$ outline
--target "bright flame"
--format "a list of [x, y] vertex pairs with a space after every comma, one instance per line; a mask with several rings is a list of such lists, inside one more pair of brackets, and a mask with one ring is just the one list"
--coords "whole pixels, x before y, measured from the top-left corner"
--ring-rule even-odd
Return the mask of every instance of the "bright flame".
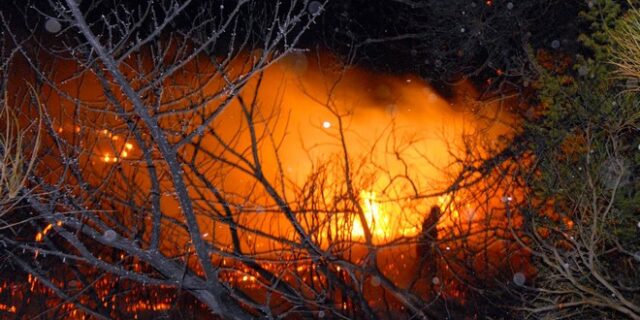
[[[402, 225], [392, 217], [394, 211], [390, 205], [381, 204], [377, 197], [376, 192], [371, 191], [362, 191], [360, 194], [360, 204], [364, 214], [366, 224], [376, 242], [387, 240], [399, 236], [411, 236], [417, 234], [418, 229], [414, 226]], [[364, 238], [365, 234], [364, 228], [360, 219], [356, 216], [353, 222], [353, 226], [351, 230], [351, 235], [356, 238]]]
[[[363, 191], [360, 193], [361, 205], [365, 219], [366, 224], [374, 237], [386, 238], [389, 234], [389, 219], [385, 211], [381, 211], [380, 205], [376, 200], [376, 192], [371, 192]], [[364, 237], [365, 231], [360, 219], [356, 218], [353, 224], [352, 235], [356, 237]]]

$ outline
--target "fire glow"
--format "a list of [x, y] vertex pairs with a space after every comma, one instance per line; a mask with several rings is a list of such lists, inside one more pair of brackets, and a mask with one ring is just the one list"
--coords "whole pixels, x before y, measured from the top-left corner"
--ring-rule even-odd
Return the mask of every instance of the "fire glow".
[[[264, 72], [260, 83], [250, 80], [240, 95], [248, 99], [254, 95], [260, 97], [253, 130], [268, 133], [273, 140], [284, 141], [277, 148], [267, 144], [259, 152], [264, 176], [275, 181], [287, 181], [278, 186], [285, 195], [294, 199], [293, 211], [298, 212], [304, 228], [313, 232], [322, 247], [326, 248], [345, 239], [363, 245], [367, 232], [371, 234], [373, 244], [382, 247], [397, 240], [418, 237], [431, 206], [438, 206], [445, 214], [436, 229], [446, 230], [484, 218], [468, 205], [460, 207], [451, 204], [453, 199], [447, 195], [429, 198], [415, 198], [415, 190], [427, 194], [440, 191], [460, 168], [453, 166], [452, 147], [461, 147], [463, 136], [481, 130], [488, 141], [509, 132], [508, 121], [497, 105], [486, 106], [485, 112], [496, 116], [489, 117], [471, 112], [474, 89], [463, 83], [451, 101], [442, 98], [425, 82], [413, 76], [395, 76], [378, 74], [343, 65], [333, 58], [312, 59], [295, 52]], [[293, 228], [264, 190], [249, 188], [256, 180], [239, 169], [210, 162], [188, 145], [182, 149], [185, 156], [203, 157], [195, 162], [211, 166], [210, 180], [228, 196], [228, 206], [243, 227], [240, 233], [242, 251], [271, 259], [287, 257], [287, 249], [273, 239], [297, 240]], [[120, 189], [122, 182], [111, 177], [117, 168], [126, 175], [137, 171], [143, 162], [143, 154], [121, 119], [83, 110], [84, 119], [76, 120], [63, 116], [56, 120], [59, 136], [69, 139], [80, 136], [85, 146], [92, 145], [79, 161], [92, 170], [88, 180], [97, 185], [106, 181], [113, 183], [115, 193], [124, 198], [126, 188]], [[233, 144], [239, 150], [249, 149], [251, 141], [240, 103], [234, 100], [210, 126], [217, 136], [205, 133], [197, 138], [200, 146], [214, 154], [225, 154], [220, 140]], [[295, 205], [306, 191], [305, 183], [320, 174], [325, 187], [312, 195], [319, 199], [331, 199], [332, 214], [318, 214], [320, 222], [304, 220], [305, 212]], [[236, 262], [217, 256], [212, 259], [221, 264], [223, 279], [244, 288], [259, 290], [264, 287], [258, 274]], [[211, 245], [230, 253], [232, 245], [231, 233], [224, 221], [203, 214], [198, 220], [204, 239]], [[380, 269], [399, 283], [417, 258], [411, 240], [406, 240], [404, 252]], [[218, 101], [207, 97], [224, 85], [221, 79], [208, 80], [192, 79], [193, 69], [170, 80], [185, 86], [202, 88], [201, 99], [215, 105]], [[171, 298], [136, 299], [127, 294], [126, 311], [133, 313], [168, 310], [173, 302]], [[172, 256], [177, 248], [189, 247], [190, 241], [187, 234], [164, 229], [161, 251]], [[183, 118], [168, 116], [161, 124], [166, 131], [182, 127], [193, 129], [200, 125], [195, 115]], [[102, 91], [94, 79], [87, 76], [82, 82], [83, 100], [104, 101]], [[41, 95], [50, 97], [46, 103], [52, 114], [75, 114], [71, 107], [62, 103], [63, 99], [46, 90]], [[340, 189], [351, 176], [344, 172], [347, 165], [355, 171], [353, 184], [359, 209], [341, 200], [348, 192]], [[180, 207], [171, 193], [165, 192], [160, 199], [161, 208], [171, 218], [181, 218]], [[324, 282], [314, 266], [303, 264], [294, 269], [303, 281]], [[167, 85], [167, 98], [177, 110], [193, 102], [185, 98], [173, 102], [184, 93]], [[268, 271], [283, 272], [284, 281], [300, 280], [282, 270], [283, 266], [267, 262], [261, 265]], [[37, 244], [56, 232], [53, 224], [48, 224], [33, 238]], [[60, 83], [74, 73], [74, 66], [61, 64], [56, 81]], [[357, 262], [363, 256], [361, 247], [350, 245], [338, 253], [352, 253], [351, 259]], [[136, 190], [151, 191], [148, 176], [137, 177]], [[72, 93], [79, 84], [68, 80], [61, 87]], [[201, 202], [219, 203], [209, 194], [205, 194]], [[212, 67], [199, 65], [201, 75], [212, 71]], [[450, 251], [453, 243], [442, 245], [443, 251]], [[369, 282], [376, 288], [381, 285], [379, 280]], [[349, 160], [342, 158], [347, 147]], [[30, 276], [29, 282], [33, 288], [36, 281]], [[130, 201], [147, 201], [144, 196]], [[116, 299], [105, 294], [100, 299]], [[122, 220], [133, 220], [126, 215]], [[186, 69], [197, 67], [189, 64]]]
[[[378, 169], [368, 164], [361, 169], [368, 175], [381, 175], [365, 182], [358, 193], [367, 225], [378, 244], [402, 236], [411, 236], [419, 232], [424, 213], [430, 205], [442, 205], [436, 200], [421, 204], [421, 209], [406, 211], [393, 200], [412, 197], [408, 185], [391, 181], [406, 170], [412, 172], [407, 178], [421, 185], [421, 192], [436, 191], [447, 184], [447, 177], [455, 173], [456, 168], [449, 167], [453, 159], [449, 153], [451, 147], [460, 147], [461, 136], [480, 130], [490, 139], [507, 132], [506, 115], [494, 116], [490, 119], [473, 113], [472, 99], [475, 93], [469, 85], [462, 84], [452, 102], [441, 98], [428, 84], [413, 76], [394, 76], [377, 74], [351, 67], [345, 67], [335, 60], [324, 58], [313, 60], [300, 53], [294, 53], [265, 71], [259, 90], [256, 83], [249, 81], [242, 96], [249, 97], [258, 89], [261, 122], [274, 121], [266, 117], [286, 117], [288, 125], [255, 125], [286, 140], [276, 154], [267, 147], [261, 151], [263, 170], [270, 176], [283, 175], [277, 172], [278, 166], [282, 166], [287, 179], [292, 181], [294, 186], [303, 184], [318, 161], [326, 161], [342, 151], [337, 139], [338, 132], [343, 133], [353, 161], [361, 161], [368, 156]], [[98, 162], [110, 165], [122, 164], [131, 169], [141, 158], [141, 154], [136, 154], [128, 133], [111, 129], [121, 127], [122, 123], [117, 119], [103, 118], [103, 122], [109, 129], [95, 129], [95, 135], [89, 133], [84, 139], [94, 140], [98, 147], [91, 150]], [[224, 139], [235, 135], [237, 129], [241, 128], [243, 119], [237, 103], [232, 102], [212, 125]], [[218, 181], [226, 192], [243, 194], [243, 183], [251, 180], [231, 167], [226, 179]], [[341, 233], [346, 226], [354, 238], [361, 239], [364, 235], [363, 221], [346, 215], [338, 224]], [[202, 88], [204, 98], [223, 84], [210, 80], [205, 85], [198, 83], [198, 79], [183, 78], [179, 72], [173, 81], [189, 83]], [[102, 100], [101, 90], [92, 79], [85, 79], [83, 85], [84, 99]], [[219, 146], [215, 139], [205, 135], [201, 143], [211, 150], [217, 150]], [[74, 123], [62, 118], [60, 128], [77, 128], [83, 123]], [[263, 230], [277, 233], [290, 232], [286, 223], [278, 223], [276, 230]], [[176, 208], [167, 211], [178, 211], [174, 200], [163, 197], [163, 205]], [[483, 106], [487, 114], [500, 113], [498, 106]], [[241, 132], [237, 139], [239, 145], [248, 144], [248, 138]], [[403, 159], [396, 159], [393, 148], [403, 148]], [[339, 127], [335, 112], [347, 115]], [[61, 66], [60, 79], [73, 73]], [[266, 202], [253, 205], [267, 208], [272, 207], [273, 203]], [[74, 82], [66, 82], [62, 87], [74, 90]], [[200, 65], [198, 71], [205, 74], [209, 69]], [[179, 91], [174, 97], [167, 93], [167, 100], [182, 96]], [[50, 108], [57, 108], [55, 100], [48, 103]], [[269, 218], [255, 220], [256, 224], [262, 224]], [[335, 85], [330, 97], [326, 88]], [[176, 107], [189, 102], [178, 100]], [[211, 221], [202, 221], [206, 230]], [[140, 188], [147, 189], [148, 184], [144, 181]], [[65, 110], [64, 114], [72, 114], [74, 110]], [[166, 121], [165, 126], [174, 127], [172, 123]], [[63, 130], [72, 135], [74, 130]]]

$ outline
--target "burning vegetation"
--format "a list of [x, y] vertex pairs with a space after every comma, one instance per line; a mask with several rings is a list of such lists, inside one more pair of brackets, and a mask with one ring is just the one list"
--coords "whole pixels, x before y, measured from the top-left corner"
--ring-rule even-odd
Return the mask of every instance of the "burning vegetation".
[[[509, 120], [495, 104], [493, 119], [471, 112], [469, 86], [462, 86], [455, 103], [440, 98], [427, 84], [415, 78], [375, 74], [344, 65], [334, 58], [314, 58], [295, 51], [265, 70], [256, 70], [254, 79], [243, 82], [243, 62], [258, 59], [257, 53], [228, 62], [227, 70], [240, 70], [238, 75], [220, 74], [212, 63], [200, 58], [160, 81], [150, 73], [167, 68], [142, 53], [127, 58], [125, 64], [142, 68], [123, 70], [123, 75], [141, 87], [152, 86], [158, 95], [141, 95], [145, 105], [155, 105], [158, 125], [177, 152], [181, 177], [189, 186], [186, 195], [191, 202], [196, 232], [183, 223], [181, 202], [169, 178], [170, 170], [153, 147], [152, 133], [136, 128], [141, 125], [127, 99], [114, 93], [122, 90], [80, 67], [51, 58], [41, 60], [54, 66], [50, 83], [39, 86], [37, 100], [46, 107], [48, 136], [43, 144], [60, 147], [47, 150], [38, 169], [48, 182], [65, 184], [71, 202], [92, 217], [56, 209], [44, 225], [37, 225], [30, 259], [73, 263], [91, 284], [69, 275], [45, 281], [29, 274], [27, 290], [32, 294], [50, 296], [46, 305], [56, 311], [80, 317], [89, 315], [82, 308], [54, 299], [56, 289], [83, 296], [83, 288], [89, 284], [97, 302], [83, 297], [85, 309], [95, 310], [98, 302], [104, 312], [134, 315], [166, 310], [176, 305], [181, 285], [169, 284], [140, 253], [150, 250], [168, 260], [182, 260], [185, 275], [206, 277], [194, 248], [195, 236], [208, 252], [208, 261], [220, 280], [256, 303], [269, 301], [286, 313], [296, 299], [279, 290], [296, 290], [299, 299], [319, 299], [319, 294], [343, 311], [355, 312], [361, 307], [332, 282], [370, 287], [362, 293], [373, 309], [407, 308], [385, 289], [422, 291], [423, 298], [442, 295], [461, 303], [464, 292], [453, 275], [462, 276], [454, 259], [464, 258], [468, 249], [495, 241], [486, 261], [464, 266], [482, 274], [506, 266], [497, 255], [511, 250], [486, 229], [487, 212], [461, 201], [463, 193], [438, 191], [461, 169], [455, 164], [454, 148], [462, 148], [468, 141], [461, 140], [481, 130], [487, 135], [475, 148], [510, 132]], [[93, 263], [73, 253], [48, 253], [45, 243], [59, 241], [69, 231], [92, 252]], [[117, 266], [119, 273], [150, 280], [148, 287], [140, 287], [115, 275], [84, 274], [102, 262]], [[424, 223], [432, 206], [443, 212], [428, 228]], [[22, 111], [26, 115], [33, 104], [27, 95]], [[120, 294], [116, 288], [122, 286], [131, 292]], [[238, 81], [237, 88], [229, 89], [229, 81]], [[11, 279], [5, 283], [6, 288], [17, 285]], [[8, 99], [8, 104], [19, 105], [18, 100]], [[441, 235], [427, 239], [422, 233]], [[428, 270], [421, 265], [438, 265]]]

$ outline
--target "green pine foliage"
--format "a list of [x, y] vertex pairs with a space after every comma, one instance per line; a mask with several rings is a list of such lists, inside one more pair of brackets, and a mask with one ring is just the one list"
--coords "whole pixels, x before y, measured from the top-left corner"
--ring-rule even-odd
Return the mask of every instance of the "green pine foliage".
[[539, 79], [537, 99], [543, 111], [542, 116], [525, 124], [535, 165], [526, 180], [532, 197], [541, 200], [523, 205], [522, 211], [529, 219], [526, 226], [538, 274], [530, 289], [523, 290], [527, 304], [525, 313], [534, 317], [573, 317], [580, 314], [581, 318], [624, 317], [640, 317], [640, 231], [640, 97], [636, 91], [628, 89], [630, 83], [637, 83], [638, 79], [620, 71], [620, 63], [635, 58], [629, 65], [640, 63], [640, 55], [633, 55], [628, 46], [639, 44], [627, 34], [635, 29], [640, 39], [640, 13], [634, 9], [625, 10], [623, 5], [613, 0], [597, 0], [581, 16], [590, 27], [591, 33], [580, 34], [579, 39], [585, 49], [583, 54], [576, 56], [574, 68], [565, 75], [542, 69]]

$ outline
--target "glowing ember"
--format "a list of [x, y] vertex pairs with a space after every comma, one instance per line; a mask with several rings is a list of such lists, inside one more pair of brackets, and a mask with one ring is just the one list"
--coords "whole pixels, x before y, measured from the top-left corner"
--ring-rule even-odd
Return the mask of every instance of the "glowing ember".
[[0, 311], [2, 311], [11, 313], [15, 313], [16, 311], [16, 307], [14, 306], [10, 306], [0, 303]]
[[[48, 224], [42, 231], [37, 233], [35, 237], [35, 241], [37, 242], [41, 242], [46, 235], [50, 232], [53, 227], [53, 224]], [[61, 226], [62, 225], [62, 221], [59, 221], [55, 223], [57, 226]]]

